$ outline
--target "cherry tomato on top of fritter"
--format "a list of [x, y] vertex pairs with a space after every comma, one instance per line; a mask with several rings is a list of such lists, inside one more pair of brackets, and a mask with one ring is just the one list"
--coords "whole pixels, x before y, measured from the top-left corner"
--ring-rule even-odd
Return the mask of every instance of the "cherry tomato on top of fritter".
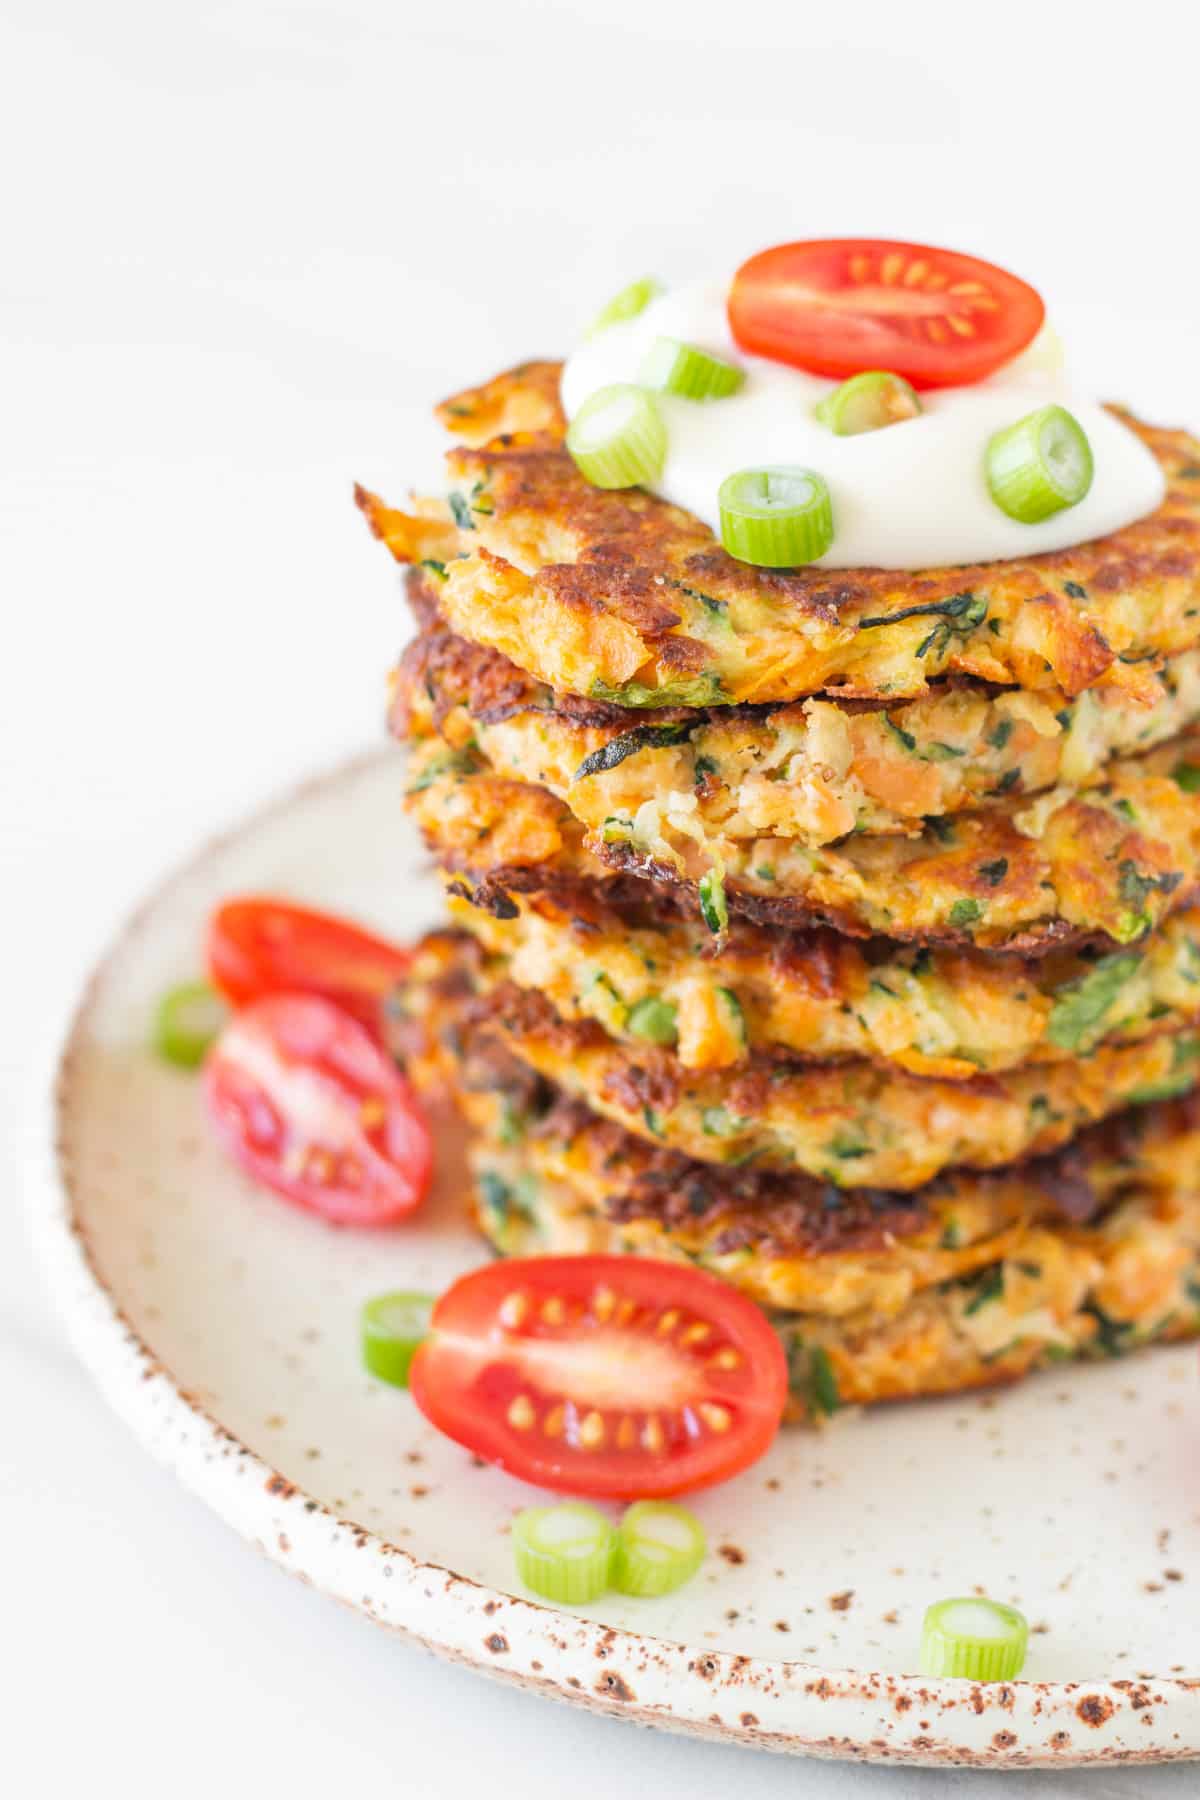
[[730, 292], [727, 311], [733, 335], [743, 350], [837, 380], [867, 370], [888, 370], [922, 389], [969, 384], [988, 376], [1029, 344], [1044, 322], [1044, 304], [1035, 289], [1005, 270], [974, 257], [934, 247], [872, 239], [832, 239], [783, 244], [756, 254], [738, 269]]

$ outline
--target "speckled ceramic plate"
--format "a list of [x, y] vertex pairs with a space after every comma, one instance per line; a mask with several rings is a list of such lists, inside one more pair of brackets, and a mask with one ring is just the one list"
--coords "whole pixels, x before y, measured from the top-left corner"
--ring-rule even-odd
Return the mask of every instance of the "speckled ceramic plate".
[[[388, 1627], [496, 1677], [649, 1724], [800, 1753], [938, 1763], [1055, 1764], [1200, 1756], [1200, 1486], [1196, 1351], [1186, 1348], [1043, 1377], [1008, 1393], [839, 1418], [825, 1433], [787, 1432], [754, 1470], [697, 1501], [714, 1549], [702, 1576], [676, 1596], [653, 1602], [611, 1597], [584, 1611], [555, 1611], [514, 1593], [507, 1522], [531, 1492], [435, 1436], [403, 1394], [371, 1382], [358, 1365], [357, 1311], [365, 1295], [393, 1286], [435, 1289], [482, 1254], [463, 1222], [463, 1183], [454, 1143], [443, 1144], [438, 1193], [419, 1223], [381, 1235], [333, 1231], [248, 1186], [218, 1155], [204, 1130], [196, 1080], [161, 1066], [144, 1047], [154, 997], [197, 969], [202, 922], [215, 900], [239, 889], [273, 890], [345, 911], [401, 937], [436, 917], [436, 898], [399, 812], [400, 765], [383, 755], [311, 785], [201, 855], [143, 908], [107, 956], [82, 1000], [62, 1062], [57, 1109], [62, 1192], [39, 1218], [47, 1258], [76, 1342], [107, 1397], [143, 1440], [221, 1515], [274, 1559]], [[1034, 1624], [1026, 1679], [1001, 1687], [926, 1681], [912, 1675], [922, 1610], [930, 1597], [975, 1590], [1021, 1605]]]

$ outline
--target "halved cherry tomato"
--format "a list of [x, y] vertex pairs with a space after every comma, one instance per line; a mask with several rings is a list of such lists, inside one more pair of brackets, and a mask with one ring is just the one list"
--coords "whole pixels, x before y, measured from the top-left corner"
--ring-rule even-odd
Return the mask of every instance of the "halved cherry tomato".
[[753, 256], [737, 270], [727, 304], [733, 337], [744, 350], [835, 379], [878, 368], [899, 374], [920, 389], [978, 382], [1020, 352], [1034, 337], [1044, 321], [1044, 304], [1035, 289], [1001, 268], [973, 257], [929, 246], [870, 239], [834, 239], [783, 244]]
[[410, 1388], [422, 1412], [440, 1431], [527, 1482], [568, 1493], [613, 1498], [666, 1496], [698, 1489], [728, 1478], [762, 1456], [777, 1432], [787, 1393], [787, 1369], [781, 1343], [757, 1305], [717, 1278], [683, 1264], [626, 1256], [548, 1256], [498, 1262], [466, 1274], [441, 1296], [432, 1313], [432, 1335], [418, 1349], [410, 1370]]
[[428, 1188], [432, 1163], [430, 1134], [409, 1086], [362, 1025], [320, 996], [281, 993], [253, 1002], [229, 1019], [208, 1057], [204, 1073], [206, 1101], [219, 1139], [234, 1160], [256, 1180], [299, 1205], [339, 1224], [382, 1225], [403, 1217], [418, 1207]]
[[334, 1001], [378, 1037], [381, 1027], [381, 1007], [388, 990], [407, 973], [412, 958], [406, 950], [388, 943], [339, 918], [271, 898], [247, 897], [227, 901], [214, 912], [208, 928], [207, 957], [210, 979], [235, 1007], [278, 991], [315, 993]]

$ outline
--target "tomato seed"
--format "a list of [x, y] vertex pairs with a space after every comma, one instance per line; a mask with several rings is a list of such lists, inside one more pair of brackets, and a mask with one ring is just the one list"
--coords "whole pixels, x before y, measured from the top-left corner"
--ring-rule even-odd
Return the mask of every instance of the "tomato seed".
[[710, 1402], [701, 1402], [698, 1408], [701, 1417], [713, 1432], [720, 1434], [728, 1430], [732, 1422], [732, 1416], [726, 1407]]
[[507, 1411], [508, 1422], [517, 1430], [525, 1431], [531, 1429], [536, 1421], [534, 1408], [527, 1395], [522, 1394], [513, 1399]]
[[528, 1311], [528, 1300], [526, 1295], [519, 1291], [512, 1291], [503, 1301], [498, 1309], [498, 1316], [502, 1325], [509, 1329], [517, 1329], [523, 1323]]
[[600, 1448], [604, 1442], [606, 1434], [603, 1418], [598, 1411], [593, 1410], [586, 1414], [579, 1427], [578, 1438], [580, 1444], [584, 1449], [591, 1450]]
[[612, 1315], [616, 1304], [615, 1296], [610, 1288], [602, 1287], [595, 1291], [592, 1301], [592, 1312], [598, 1322], [605, 1323]]

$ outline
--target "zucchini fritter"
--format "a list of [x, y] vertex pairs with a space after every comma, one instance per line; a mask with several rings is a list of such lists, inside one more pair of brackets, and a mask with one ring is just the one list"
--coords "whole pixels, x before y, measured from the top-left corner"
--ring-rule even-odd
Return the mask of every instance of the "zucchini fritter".
[[911, 573], [868, 569], [769, 571], [734, 561], [700, 520], [640, 490], [601, 491], [581, 477], [563, 446], [564, 422], [557, 396], [558, 363], [522, 365], [440, 408], [442, 421], [465, 442], [449, 452], [450, 507], [431, 501], [404, 515], [362, 490], [358, 497], [372, 528], [402, 563], [425, 562], [439, 579], [442, 613], [455, 632], [501, 652], [555, 689], [635, 707], [714, 706], [746, 701], [792, 700], [830, 688], [851, 696], [890, 699], [916, 695], [945, 672], [1072, 695], [1127, 679], [1143, 657], [1174, 654], [1200, 643], [1200, 445], [1186, 433], [1154, 429], [1122, 415], [1160, 459], [1169, 487], [1159, 511], [1101, 540], [1029, 559]]
[[425, 1036], [429, 1021], [402, 1026], [417, 1078], [451, 1089], [471, 1128], [478, 1223], [502, 1255], [598, 1251], [687, 1259], [730, 1281], [769, 1310], [788, 1347], [796, 1413], [819, 1417], [847, 1404], [939, 1393], [1016, 1378], [1039, 1366], [1074, 1356], [1110, 1356], [1200, 1330], [1200, 1097], [1149, 1105], [1087, 1130], [1072, 1149], [993, 1174], [954, 1173], [910, 1194], [832, 1188], [802, 1175], [707, 1166], [648, 1144], [558, 1094], [487, 1042], [448, 1026], [443, 1014], [439, 1036]]
[[449, 916], [502, 962], [516, 985], [542, 993], [564, 1019], [596, 1022], [615, 1039], [671, 1045], [683, 1068], [714, 1071], [744, 1066], [752, 1056], [827, 1061], [856, 1057], [951, 1081], [1087, 1053], [1102, 1043], [1127, 1043], [1200, 1024], [1200, 910], [1179, 913], [1143, 944], [1106, 954], [1061, 952], [1023, 963], [982, 954], [857, 942], [828, 932], [800, 934], [734, 920], [719, 947], [704, 925], [647, 905], [618, 911], [587, 887], [568, 895], [513, 896], [512, 916], [499, 917], [462, 897], [447, 879]]
[[1188, 651], [1143, 674], [1143, 687], [1113, 685], [1087, 690], [1073, 700], [1055, 690], [1034, 694], [958, 680], [931, 688], [924, 697], [894, 706], [816, 698], [790, 706], [660, 711], [652, 724], [629, 708], [555, 695], [500, 655], [450, 633], [411, 574], [414, 608], [425, 626], [406, 652], [397, 671], [391, 727], [400, 738], [440, 735], [455, 748], [474, 742], [498, 774], [550, 787], [590, 831], [600, 831], [611, 817], [633, 818], [647, 838], [670, 834], [672, 815], [687, 814], [714, 842], [770, 835], [822, 845], [852, 832], [918, 834], [927, 819], [1060, 785], [1076, 789], [1098, 784], [1111, 757], [1142, 753], [1200, 720], [1200, 650]]
[[[757, 1059], [732, 1074], [686, 1070], [666, 1047], [621, 1045], [595, 1024], [563, 1021], [542, 994], [519, 988], [467, 938], [433, 933], [423, 943], [412, 985], [414, 1003], [426, 1010], [434, 1032], [442, 1015], [482, 1041], [489, 1040], [568, 1096], [641, 1136], [703, 1162], [777, 1170], [798, 1169], [838, 1187], [877, 1186], [911, 1191], [950, 1166], [993, 1168], [1061, 1146], [1085, 1126], [1119, 1109], [1189, 1091], [1200, 1071], [1200, 1035], [1183, 1032], [1061, 1063], [953, 1082], [924, 1079], [864, 1062], [800, 1067]], [[456, 990], [465, 980], [476, 990], [465, 1003]], [[452, 998], [443, 1005], [437, 994], [448, 981]]]
[[538, 889], [625, 873], [689, 890], [716, 932], [724, 911], [792, 927], [827, 925], [842, 933], [1036, 955], [1093, 939], [1119, 946], [1137, 942], [1192, 899], [1200, 882], [1200, 729], [1142, 757], [1112, 761], [1102, 784], [1078, 794], [1058, 787], [1036, 798], [1010, 797], [986, 809], [931, 822], [918, 838], [855, 835], [835, 845], [810, 846], [795, 838], [708, 838], [698, 813], [683, 809], [669, 817], [615, 816], [587, 838], [568, 808], [547, 790], [498, 776], [474, 749], [453, 750], [438, 738], [415, 746], [407, 802], [440, 864], [490, 893], [509, 887]]

